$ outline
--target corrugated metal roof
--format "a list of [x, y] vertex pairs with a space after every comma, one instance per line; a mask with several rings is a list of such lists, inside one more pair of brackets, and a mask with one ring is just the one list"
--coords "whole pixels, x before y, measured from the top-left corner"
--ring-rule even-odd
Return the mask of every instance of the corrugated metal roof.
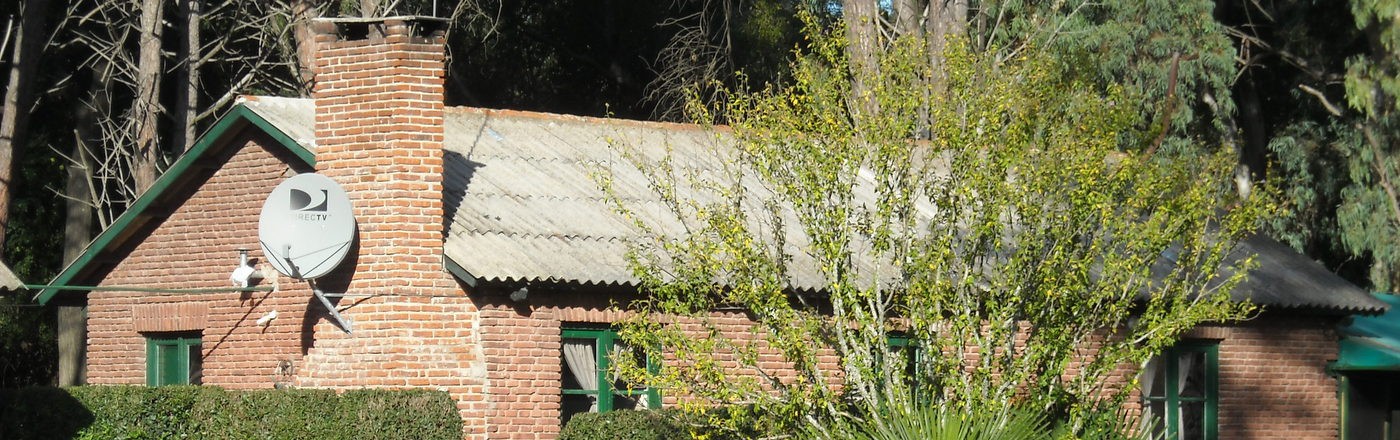
[[[725, 151], [723, 134], [688, 125], [650, 123], [490, 110], [450, 109], [447, 116], [444, 190], [445, 210], [450, 217], [445, 251], [448, 257], [474, 276], [486, 281], [557, 281], [601, 285], [638, 283], [625, 260], [630, 243], [643, 243], [651, 237], [618, 212], [600, 185], [606, 179], [614, 192], [641, 221], [670, 238], [682, 236], [683, 226], [651, 188], [652, 178], [632, 164], [626, 155], [634, 153], [648, 161], [659, 161], [669, 152], [673, 164], [704, 181], [727, 184], [734, 180], [725, 170], [725, 161], [715, 153]], [[790, 229], [786, 235], [789, 254], [794, 257], [789, 266], [791, 288], [815, 291], [826, 284], [813, 260], [798, 250], [807, 246], [806, 236]], [[760, 212], [764, 197], [770, 195], [750, 176], [743, 184], [752, 191], [745, 202], [750, 212]], [[687, 199], [717, 200], [681, 179], [680, 189]], [[792, 212], [784, 212], [785, 225], [797, 225]]]
[[1318, 263], [1274, 240], [1260, 235], [1255, 235], [1242, 240], [1232, 252], [1231, 256], [1237, 260], [1249, 255], [1255, 255], [1256, 268], [1250, 271], [1248, 278], [1231, 293], [1238, 300], [1247, 299], [1257, 304], [1276, 307], [1324, 309], [1352, 313], [1377, 313], [1387, 310], [1387, 305], [1352, 283], [1329, 271]]
[[[448, 217], [445, 255], [479, 280], [491, 282], [549, 281], [593, 285], [634, 285], [637, 281], [625, 261], [629, 244], [647, 237], [636, 226], [617, 213], [599, 185], [599, 176], [607, 175], [615, 193], [646, 223], [671, 236], [682, 236], [682, 225], [650, 187], [652, 179], [625, 157], [624, 150], [655, 163], [670, 153], [672, 164], [710, 181], [733, 182], [724, 168], [725, 135], [693, 125], [639, 122], [513, 111], [448, 108], [446, 114], [444, 209]], [[1252, 236], [1235, 249], [1236, 257], [1256, 253], [1259, 266], [1234, 296], [1275, 307], [1371, 313], [1383, 311], [1386, 305], [1307, 258], [1270, 239]], [[314, 151], [313, 108], [310, 99], [251, 98], [244, 104], [309, 150]], [[781, 213], [788, 228], [785, 235], [792, 289], [818, 290], [826, 284], [813, 259], [801, 250], [808, 244], [806, 236], [791, 226], [798, 224], [790, 210]], [[749, 176], [742, 182], [754, 197], [745, 200], [749, 212], [763, 212], [764, 185]], [[890, 269], [874, 259], [861, 259], [864, 273], [891, 275]], [[705, 191], [689, 187], [680, 189], [690, 198], [707, 199]], [[858, 195], [871, 196], [870, 188], [857, 188]]]
[[310, 151], [315, 152], [314, 113], [314, 105], [311, 99], [253, 96], [245, 96], [240, 98], [240, 103], [275, 126], [291, 139]]

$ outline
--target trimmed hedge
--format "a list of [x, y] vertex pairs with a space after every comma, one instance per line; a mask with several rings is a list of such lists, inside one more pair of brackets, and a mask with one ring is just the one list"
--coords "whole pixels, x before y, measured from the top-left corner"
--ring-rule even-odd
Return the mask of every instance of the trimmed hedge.
[[623, 410], [604, 413], [582, 413], [573, 416], [561, 431], [559, 440], [601, 440], [605, 439], [624, 440], [666, 440], [690, 438], [689, 430], [678, 418], [679, 413], [668, 410]]
[[355, 390], [338, 394], [334, 391], [305, 389], [232, 391], [210, 386], [172, 386], [155, 388], [135, 386], [85, 386], [68, 388], [39, 387], [0, 390], [0, 439], [15, 440], [67, 438], [88, 439], [176, 439], [183, 438], [220, 439], [431, 439], [456, 440], [462, 437], [462, 423], [454, 401], [444, 392], [421, 390]]
[[[560, 433], [559, 440], [662, 440], [700, 438], [712, 440], [745, 440], [757, 438], [783, 437], [782, 433], [772, 430], [770, 424], [762, 423], [752, 411], [752, 407], [731, 406], [705, 409], [697, 412], [688, 412], [675, 408], [644, 410], [626, 410], [603, 413], [583, 413], [573, 416]], [[745, 422], [735, 424], [735, 417]]]

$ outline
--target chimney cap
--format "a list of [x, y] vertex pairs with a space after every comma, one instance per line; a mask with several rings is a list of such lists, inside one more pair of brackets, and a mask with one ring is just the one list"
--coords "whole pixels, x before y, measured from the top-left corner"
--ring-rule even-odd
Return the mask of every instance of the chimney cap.
[[[434, 38], [443, 38], [450, 23], [449, 19], [426, 16], [390, 16], [388, 17], [361, 17], [315, 18], [312, 22], [312, 27], [317, 34], [331, 36], [329, 41], [375, 39], [384, 37], [388, 33], [398, 33], [407, 32], [409, 37]], [[401, 26], [405, 29], [390, 32], [389, 28]]]
[[404, 16], [366, 17], [346, 17], [314, 18], [313, 21], [322, 22], [351, 24], [354, 23], [373, 23], [393, 21], [418, 22], [433, 22], [442, 24], [446, 24], [450, 22], [448, 18], [412, 15]]

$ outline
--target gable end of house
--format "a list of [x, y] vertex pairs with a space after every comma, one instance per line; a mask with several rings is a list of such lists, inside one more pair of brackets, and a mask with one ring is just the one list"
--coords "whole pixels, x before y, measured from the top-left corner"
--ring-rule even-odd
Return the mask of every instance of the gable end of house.
[[233, 139], [248, 130], [257, 130], [272, 140], [272, 146], [283, 148], [303, 166], [314, 167], [316, 162], [314, 153], [245, 104], [239, 104], [222, 118], [189, 150], [177, 160], [140, 196], [107, 228], [102, 231], [73, 262], [66, 267], [35, 295], [35, 300], [41, 304], [47, 304], [64, 292], [87, 293], [83, 290], [64, 288], [94, 273], [99, 268], [103, 256], [119, 248], [137, 235], [140, 228], [156, 217], [160, 208], [180, 204], [176, 199], [189, 193], [179, 190], [206, 171], [218, 168], [209, 166], [204, 162], [231, 147]]

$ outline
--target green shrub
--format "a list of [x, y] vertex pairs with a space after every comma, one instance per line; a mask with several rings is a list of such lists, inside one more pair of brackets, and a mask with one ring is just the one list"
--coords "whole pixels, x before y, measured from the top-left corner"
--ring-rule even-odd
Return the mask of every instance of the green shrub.
[[206, 386], [175, 386], [154, 388], [134, 386], [92, 386], [67, 388], [36, 387], [0, 391], [0, 438], [10, 440], [67, 438], [88, 439], [166, 439], [195, 438], [221, 440], [266, 439], [461, 439], [461, 425], [454, 401], [444, 392], [421, 390], [356, 390], [341, 394], [328, 390], [266, 390], [232, 391]]
[[573, 416], [562, 430], [559, 440], [668, 440], [690, 438], [689, 431], [677, 417], [678, 413], [667, 410], [626, 410], [604, 413], [584, 413]]
[[[887, 408], [881, 421], [855, 415], [846, 419], [808, 427], [797, 438], [819, 440], [1028, 440], [1154, 440], [1150, 430], [1145, 430], [1118, 408], [1110, 405], [1090, 406], [1078, 417], [1072, 418], [1059, 411], [991, 404], [966, 407], [951, 405], [928, 405], [916, 409], [900, 408]], [[1077, 425], [1069, 424], [1070, 420], [1080, 421]]]
[[342, 412], [357, 429], [353, 439], [390, 439], [421, 438], [425, 435], [441, 432], [453, 434], [449, 438], [460, 439], [462, 427], [461, 419], [454, 402], [445, 393], [422, 390], [399, 391], [393, 399], [386, 399], [382, 391], [375, 390], [352, 390], [341, 395]]
[[970, 409], [930, 405], [916, 409], [892, 409], [883, 416], [883, 424], [871, 418], [857, 418], [820, 427], [810, 427], [801, 437], [811, 439], [891, 440], [1052, 440], [1060, 438], [1050, 432], [1050, 424], [1045, 414], [1020, 409], [981, 407]]

